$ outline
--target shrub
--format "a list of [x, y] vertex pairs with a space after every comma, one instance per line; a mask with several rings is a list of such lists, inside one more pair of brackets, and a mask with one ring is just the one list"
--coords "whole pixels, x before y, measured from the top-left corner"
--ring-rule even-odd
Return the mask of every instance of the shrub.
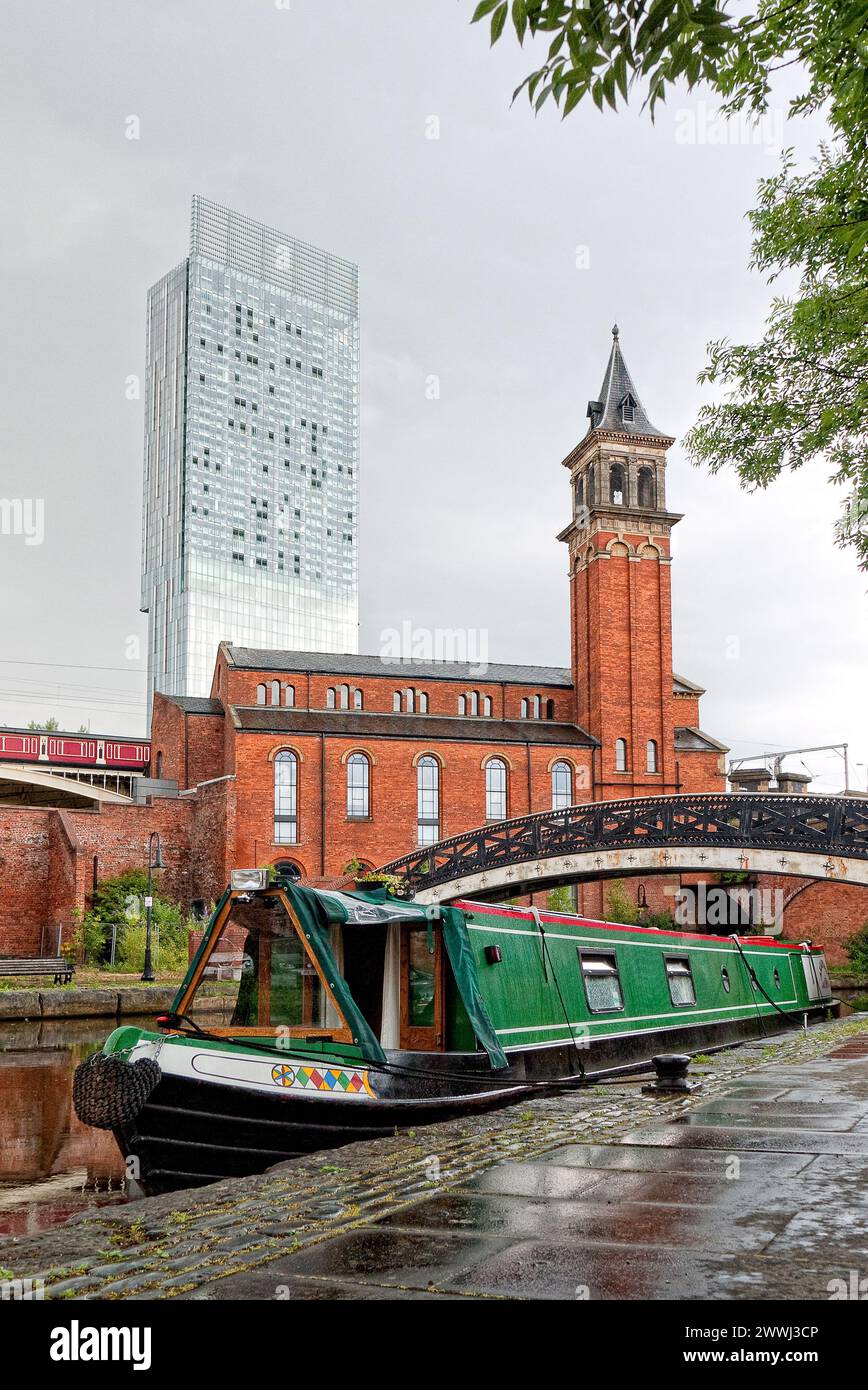
[[607, 920], [628, 925], [636, 925], [639, 919], [639, 912], [629, 895], [622, 880], [615, 880], [612, 884], [607, 895], [606, 904], [606, 914]]
[[[145, 870], [131, 869], [100, 883], [94, 891], [91, 908], [79, 921], [73, 933], [70, 946], [76, 958], [89, 965], [104, 966], [110, 961], [113, 930], [117, 926], [115, 966], [122, 969], [138, 970], [143, 966], [146, 910], [143, 902], [147, 891], [147, 874]], [[161, 897], [153, 887], [152, 926], [155, 930], [154, 940], [159, 940], [159, 969], [170, 971], [187, 967], [187, 939], [190, 929], [200, 924], [185, 919], [179, 905]]]
[[547, 897], [547, 908], [552, 911], [565, 914], [575, 914], [576, 908], [573, 890], [569, 885], [563, 885], [549, 891]]
[[866, 921], [855, 934], [843, 943], [845, 951], [854, 969], [861, 974], [868, 975], [868, 921]]

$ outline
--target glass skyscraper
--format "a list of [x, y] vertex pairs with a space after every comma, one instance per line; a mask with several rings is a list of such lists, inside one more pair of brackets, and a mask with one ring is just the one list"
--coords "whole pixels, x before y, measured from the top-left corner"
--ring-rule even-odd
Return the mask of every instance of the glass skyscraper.
[[190, 255], [150, 289], [148, 301], [146, 368], [142, 609], [149, 614], [148, 702], [156, 690], [178, 695], [208, 696], [219, 641], [272, 649], [341, 652], [358, 651], [358, 532], [359, 376], [358, 267], [197, 196], [193, 198]]

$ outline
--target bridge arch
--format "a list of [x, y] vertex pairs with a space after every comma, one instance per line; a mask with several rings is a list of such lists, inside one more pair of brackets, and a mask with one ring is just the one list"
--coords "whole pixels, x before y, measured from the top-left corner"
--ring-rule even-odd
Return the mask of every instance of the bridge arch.
[[487, 898], [518, 895], [585, 880], [655, 874], [736, 871], [789, 876], [868, 886], [868, 798], [797, 796], [769, 793], [680, 795], [590, 803], [486, 825], [422, 849], [384, 866], [384, 871], [402, 877], [421, 901], [446, 902], [463, 897]]

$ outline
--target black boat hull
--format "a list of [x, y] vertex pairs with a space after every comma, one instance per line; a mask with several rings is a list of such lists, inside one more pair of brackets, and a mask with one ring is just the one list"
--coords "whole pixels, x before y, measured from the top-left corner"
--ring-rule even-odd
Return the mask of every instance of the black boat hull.
[[[431, 1124], [492, 1109], [538, 1095], [650, 1066], [650, 1058], [660, 1052], [713, 1050], [777, 1031], [771, 1020], [756, 1018], [626, 1035], [592, 1043], [590, 1047], [555, 1046], [511, 1053], [508, 1072], [491, 1073], [483, 1054], [390, 1054], [396, 1071], [378, 1080], [379, 1097], [368, 1099], [262, 1091], [166, 1073], [136, 1118], [114, 1132], [131, 1176], [148, 1195], [258, 1173], [289, 1159], [358, 1141], [386, 1137], [403, 1128]], [[814, 1014], [829, 1012], [828, 1004]]]

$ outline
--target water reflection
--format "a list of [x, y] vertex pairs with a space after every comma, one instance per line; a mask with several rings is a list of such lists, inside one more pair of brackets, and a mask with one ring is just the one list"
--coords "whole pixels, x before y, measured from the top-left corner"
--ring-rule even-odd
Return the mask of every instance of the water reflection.
[[86, 1207], [128, 1200], [122, 1158], [111, 1133], [83, 1126], [72, 1109], [72, 1077], [77, 1064], [101, 1047], [111, 1027], [110, 1019], [0, 1023], [0, 1236], [21, 1236], [58, 1223]]

